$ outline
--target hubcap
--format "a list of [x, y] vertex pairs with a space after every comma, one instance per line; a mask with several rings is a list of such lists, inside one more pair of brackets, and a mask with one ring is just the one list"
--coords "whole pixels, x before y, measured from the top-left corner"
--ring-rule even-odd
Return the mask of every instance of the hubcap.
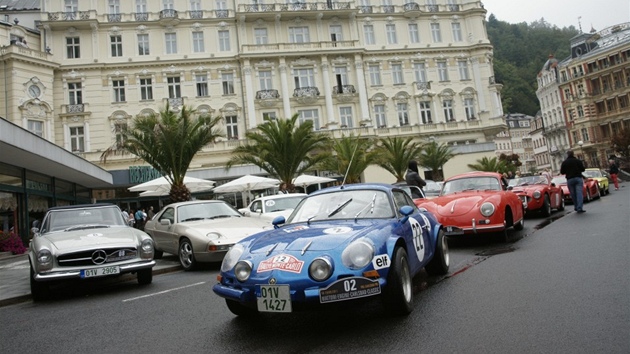
[[182, 264], [186, 267], [189, 267], [192, 263], [192, 254], [193, 254], [191, 245], [189, 243], [185, 242], [180, 246], [180, 260]]
[[448, 243], [446, 237], [442, 237], [442, 242], [443, 258], [446, 266], [449, 266], [450, 258], [448, 246]]
[[401, 283], [404, 296], [406, 302], [411, 302], [412, 290], [412, 286], [411, 279], [408, 267], [406, 258], [402, 257], [400, 266], [401, 274]]

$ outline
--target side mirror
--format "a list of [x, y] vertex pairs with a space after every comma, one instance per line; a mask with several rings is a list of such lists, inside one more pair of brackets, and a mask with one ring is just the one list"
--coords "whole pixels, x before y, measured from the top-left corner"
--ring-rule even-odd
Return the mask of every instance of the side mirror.
[[167, 226], [171, 225], [171, 223], [169, 219], [160, 219], [160, 224], [163, 225]]
[[513, 190], [513, 186], [508, 186], [507, 189], [508, 191], [512, 191]]
[[283, 224], [287, 221], [286, 220], [284, 216], [278, 216], [273, 219], [272, 224], [274, 226], [274, 230], [275, 229], [279, 228], [279, 225]]

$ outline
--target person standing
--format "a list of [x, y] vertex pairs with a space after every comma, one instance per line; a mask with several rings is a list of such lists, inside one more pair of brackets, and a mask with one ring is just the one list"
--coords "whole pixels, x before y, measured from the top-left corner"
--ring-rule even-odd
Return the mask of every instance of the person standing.
[[138, 230], [143, 230], [144, 222], [143, 224], [144, 215], [143, 211], [139, 208], [135, 213], [135, 228], [140, 229]]
[[287, 184], [283, 182], [283, 183], [280, 184], [279, 189], [277, 194], [289, 194], [289, 191], [287, 189]]
[[619, 169], [617, 165], [613, 159], [609, 159], [609, 173], [613, 182], [616, 191], [620, 190], [619, 189], [618, 177]]
[[408, 164], [408, 168], [405, 176], [405, 180], [408, 185], [420, 187], [421, 191], [425, 185], [426, 187], [426, 182], [420, 177], [416, 160], [411, 160]]
[[129, 224], [128, 219], [129, 221], [129, 214], [126, 209], [123, 209], [121, 213], [123, 217], [125, 223]]
[[148, 220], [152, 220], [153, 216], [155, 215], [153, 206], [150, 206], [148, 211], [147, 214]]
[[571, 150], [567, 150], [567, 158], [561, 163], [560, 173], [565, 175], [567, 181], [567, 185], [573, 202], [575, 211], [579, 213], [584, 213], [583, 204], [583, 185], [584, 183], [582, 174], [585, 170], [584, 164], [574, 156], [574, 152]]

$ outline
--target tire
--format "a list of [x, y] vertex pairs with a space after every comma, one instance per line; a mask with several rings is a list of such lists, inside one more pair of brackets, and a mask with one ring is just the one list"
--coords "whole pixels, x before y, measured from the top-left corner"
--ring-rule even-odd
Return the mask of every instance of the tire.
[[179, 244], [178, 253], [179, 259], [181, 264], [185, 271], [193, 270], [196, 266], [196, 262], [192, 245], [189, 239], [183, 237]]
[[560, 200], [561, 198], [560, 206], [556, 209], [559, 211], [564, 211], [565, 207], [565, 204], [564, 195], [560, 194]]
[[163, 251], [162, 251], [155, 249], [154, 252], [154, 259], [161, 259], [163, 256]]
[[49, 285], [45, 282], [39, 282], [34, 279], [35, 273], [31, 265], [30, 270], [30, 285], [31, 295], [34, 302], [39, 301], [46, 300], [50, 298], [50, 289]]
[[252, 308], [245, 306], [238, 302], [233, 300], [225, 299], [228, 309], [235, 315], [239, 316], [250, 317], [256, 316], [260, 313], [258, 311]]
[[515, 230], [520, 231], [524, 229], [524, 215], [523, 217], [519, 222], [514, 224], [513, 226]]
[[600, 189], [598, 187], [597, 191], [597, 195], [595, 195], [593, 199], [600, 199], [602, 194]]
[[546, 217], [550, 216], [552, 211], [549, 195], [545, 194], [544, 199], [543, 205], [541, 209], [541, 213]]
[[408, 315], [413, 309], [413, 286], [409, 268], [407, 252], [401, 247], [397, 247], [394, 251], [392, 264], [387, 277], [387, 286], [383, 294], [384, 305], [387, 312], [396, 315]]
[[433, 257], [429, 263], [425, 267], [426, 271], [431, 275], [444, 275], [448, 273], [450, 261], [450, 257], [449, 252], [447, 238], [444, 234], [444, 230], [440, 229], [437, 236], [435, 253]]
[[590, 191], [587, 187], [586, 191], [586, 195], [583, 202], [588, 203], [592, 201], [591, 193], [590, 195]]
[[140, 285], [147, 285], [152, 283], [153, 273], [152, 268], [147, 268], [149, 269], [142, 269], [137, 271], [137, 280]]

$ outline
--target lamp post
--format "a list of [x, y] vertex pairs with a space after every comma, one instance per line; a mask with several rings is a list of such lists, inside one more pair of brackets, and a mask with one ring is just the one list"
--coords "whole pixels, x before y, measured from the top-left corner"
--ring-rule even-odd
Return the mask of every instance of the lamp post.
[[582, 140], [579, 140], [577, 143], [580, 149], [580, 155], [579, 153], [578, 157], [584, 164], [585, 160], [583, 155], [583, 151], [582, 148], [583, 144], [584, 144]]

